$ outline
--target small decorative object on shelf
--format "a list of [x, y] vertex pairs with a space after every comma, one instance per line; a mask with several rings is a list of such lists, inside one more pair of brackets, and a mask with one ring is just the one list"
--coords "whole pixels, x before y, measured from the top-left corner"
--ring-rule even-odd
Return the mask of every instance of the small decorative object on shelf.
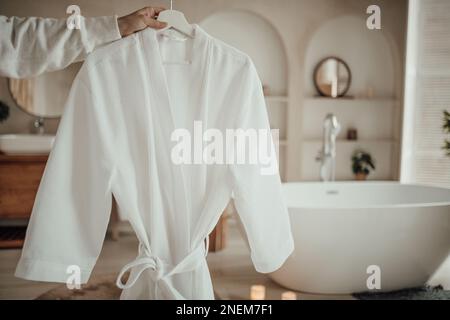
[[355, 128], [349, 128], [347, 131], [347, 140], [357, 140], [358, 138], [357, 133], [357, 129]]
[[[445, 110], [443, 111], [444, 115], [443, 124], [443, 129], [446, 134], [450, 134], [450, 112], [449, 112]], [[450, 157], [450, 140], [445, 140], [443, 148], [445, 150], [446, 154], [446, 155]]]
[[0, 122], [2, 122], [9, 118], [9, 106], [4, 103], [5, 102], [0, 101]]
[[263, 285], [253, 285], [251, 286], [250, 295], [250, 299], [253, 300], [264, 300], [265, 298], [265, 286]]
[[374, 98], [374, 89], [372, 87], [368, 87], [367, 90], [367, 98], [370, 99]]
[[268, 86], [263, 84], [262, 87], [263, 92], [264, 96], [268, 96], [270, 95], [270, 91]]
[[360, 150], [356, 150], [353, 154], [352, 159], [352, 170], [355, 175], [355, 179], [358, 180], [366, 180], [371, 171], [376, 169], [375, 168], [374, 161], [373, 162], [372, 156], [368, 153], [364, 151]]

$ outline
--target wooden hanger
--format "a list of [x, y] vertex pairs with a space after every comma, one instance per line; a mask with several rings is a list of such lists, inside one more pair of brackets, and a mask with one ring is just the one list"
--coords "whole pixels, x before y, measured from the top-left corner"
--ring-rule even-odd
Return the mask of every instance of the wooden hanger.
[[167, 26], [163, 29], [159, 30], [161, 31], [166, 30], [172, 28], [194, 39], [195, 34], [195, 30], [193, 26], [189, 24], [185, 16], [181, 11], [173, 10], [173, 1], [171, 0], [170, 3], [170, 10], [165, 10], [159, 13], [157, 20], [159, 21], [166, 22]]

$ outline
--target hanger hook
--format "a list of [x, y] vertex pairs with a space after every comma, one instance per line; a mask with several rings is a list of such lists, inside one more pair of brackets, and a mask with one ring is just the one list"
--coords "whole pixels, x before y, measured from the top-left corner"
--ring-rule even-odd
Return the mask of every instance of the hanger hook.
[[173, 0], [170, 0], [170, 10], [173, 10]]

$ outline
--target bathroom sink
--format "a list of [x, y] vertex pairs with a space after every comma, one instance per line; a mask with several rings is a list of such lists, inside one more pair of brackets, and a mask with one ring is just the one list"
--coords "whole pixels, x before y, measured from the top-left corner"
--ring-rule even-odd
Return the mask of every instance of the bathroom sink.
[[0, 136], [0, 151], [7, 154], [48, 154], [52, 147], [55, 137], [54, 135], [48, 135], [26, 134], [4, 134]]

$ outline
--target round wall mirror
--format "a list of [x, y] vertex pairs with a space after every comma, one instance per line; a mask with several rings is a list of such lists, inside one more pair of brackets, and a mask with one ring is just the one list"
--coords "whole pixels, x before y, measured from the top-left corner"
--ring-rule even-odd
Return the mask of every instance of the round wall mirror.
[[8, 81], [9, 90], [13, 99], [18, 107], [30, 115], [41, 118], [58, 118], [63, 114], [64, 106], [70, 90], [73, 81], [81, 65], [79, 62], [70, 66], [65, 69], [58, 71], [43, 74], [37, 77], [22, 79], [16, 79], [10, 78]]
[[327, 57], [319, 62], [316, 67], [314, 73], [314, 84], [318, 92], [322, 96], [331, 97], [335, 98], [344, 96], [350, 88], [351, 78], [351, 74], [350, 69], [346, 63], [342, 59], [334, 57]]

